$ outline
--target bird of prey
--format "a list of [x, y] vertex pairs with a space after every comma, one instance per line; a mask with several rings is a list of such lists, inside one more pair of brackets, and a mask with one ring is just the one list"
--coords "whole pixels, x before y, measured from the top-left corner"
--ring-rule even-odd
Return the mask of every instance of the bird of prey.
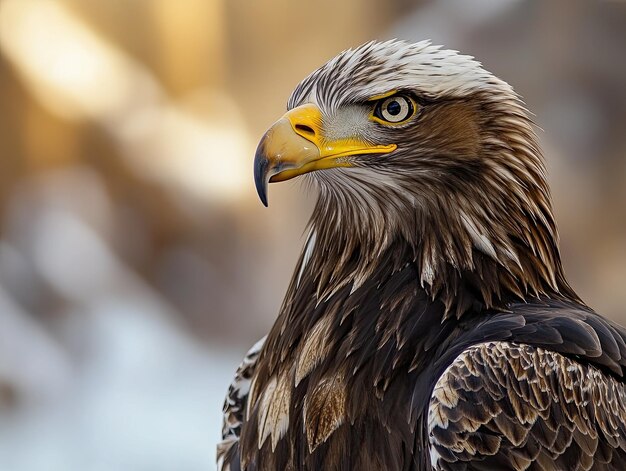
[[288, 110], [263, 136], [254, 159], [254, 176], [261, 201], [267, 205], [267, 184], [303, 175], [320, 190], [306, 241], [276, 321], [266, 338], [253, 348], [238, 371], [226, 399], [222, 442], [218, 446], [219, 468], [226, 470], [626, 470], [626, 329], [602, 317], [581, 301], [564, 277], [543, 159], [528, 111], [514, 90], [470, 57], [423, 42], [412, 44], [396, 40], [370, 43], [343, 52], [300, 82], [288, 101]]

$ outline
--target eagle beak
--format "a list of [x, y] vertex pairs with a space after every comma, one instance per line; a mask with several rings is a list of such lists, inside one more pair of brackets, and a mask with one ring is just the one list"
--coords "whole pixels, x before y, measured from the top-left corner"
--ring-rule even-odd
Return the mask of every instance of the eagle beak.
[[332, 168], [352, 166], [350, 156], [368, 154], [386, 154], [398, 148], [395, 144], [385, 145], [372, 145], [356, 138], [332, 140], [326, 139], [323, 133], [323, 120], [321, 110], [316, 105], [306, 104], [290, 110], [267, 131], [257, 147], [254, 163], [254, 178], [257, 191], [262, 203], [267, 206], [267, 193], [268, 183], [284, 181], [309, 172]]

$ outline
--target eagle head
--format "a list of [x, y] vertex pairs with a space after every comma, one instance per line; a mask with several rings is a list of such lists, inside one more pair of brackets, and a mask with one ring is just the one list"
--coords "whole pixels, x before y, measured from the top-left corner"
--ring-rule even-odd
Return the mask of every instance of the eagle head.
[[[303, 175], [319, 188], [319, 198], [310, 223], [320, 260], [301, 260], [319, 275], [320, 291], [335, 289], [343, 283], [353, 283], [353, 289], [375, 269], [381, 256], [387, 256], [390, 248], [395, 248], [397, 269], [409, 262], [416, 264], [422, 285], [435, 297], [440, 296], [451, 310], [461, 290], [473, 293], [471, 301], [455, 308], [458, 316], [475, 302], [492, 307], [513, 298], [570, 292], [562, 271], [544, 164], [531, 120], [520, 98], [507, 83], [494, 76], [471, 57], [424, 42], [413, 44], [394, 40], [385, 42], [372, 42], [344, 51], [304, 79], [291, 94], [287, 112], [264, 134], [255, 155], [254, 176], [259, 198], [267, 206], [267, 185]], [[322, 276], [332, 262], [333, 276]]]

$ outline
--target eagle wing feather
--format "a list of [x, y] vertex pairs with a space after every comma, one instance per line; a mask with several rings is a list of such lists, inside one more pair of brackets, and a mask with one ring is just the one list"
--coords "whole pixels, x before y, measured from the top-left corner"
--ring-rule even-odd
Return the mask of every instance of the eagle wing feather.
[[544, 348], [506, 342], [487, 342], [466, 348], [439, 377], [431, 396], [428, 414], [428, 427], [431, 464], [435, 470], [469, 469], [554, 470], [622, 469], [626, 459], [626, 387], [622, 382], [593, 366]]
[[245, 420], [245, 415], [252, 379], [260, 352], [267, 337], [263, 337], [249, 350], [237, 370], [228, 390], [223, 407], [222, 441], [217, 444], [217, 467], [219, 471], [234, 471], [239, 469], [238, 446], [242, 425]]

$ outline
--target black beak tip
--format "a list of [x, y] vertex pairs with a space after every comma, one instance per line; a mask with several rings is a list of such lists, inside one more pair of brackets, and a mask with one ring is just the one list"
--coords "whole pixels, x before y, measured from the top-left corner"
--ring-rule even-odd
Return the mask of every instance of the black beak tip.
[[261, 194], [260, 190], [259, 193], [259, 197], [262, 203], [265, 207], [268, 207], [268, 203], [266, 194]]
[[267, 177], [269, 169], [269, 161], [258, 148], [254, 160], [254, 177], [256, 189], [259, 197], [262, 203], [265, 207], [268, 207], [267, 193], [268, 187], [268, 179]]

